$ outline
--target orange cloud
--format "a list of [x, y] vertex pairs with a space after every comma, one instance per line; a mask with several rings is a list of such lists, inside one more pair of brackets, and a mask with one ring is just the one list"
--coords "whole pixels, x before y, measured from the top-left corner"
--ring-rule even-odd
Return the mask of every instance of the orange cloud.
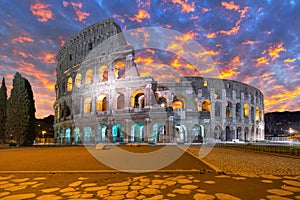
[[284, 62], [287, 63], [292, 63], [296, 61], [296, 58], [290, 59], [292, 58], [287, 58], [289, 59], [285, 59]]
[[145, 19], [149, 19], [150, 18], [150, 14], [145, 10], [142, 10], [142, 9], [138, 11], [138, 15], [137, 13], [134, 18], [128, 18], [132, 21], [136, 21], [140, 23]]
[[240, 25], [242, 20], [245, 16], [246, 13], [249, 9], [249, 7], [245, 7], [242, 9], [241, 10], [239, 5], [235, 5], [233, 1], [231, 2], [223, 2], [220, 4], [228, 10], [232, 10], [239, 13], [240, 15], [240, 16], [239, 20], [235, 23], [234, 27], [233, 27], [229, 30], [220, 30], [213, 33], [209, 33], [205, 36], [208, 38], [215, 38], [217, 34], [226, 35], [232, 35], [237, 34], [240, 28]]
[[220, 76], [218, 77], [222, 79], [232, 77], [237, 75], [241, 73], [239, 72], [235, 71], [239, 69], [235, 67], [236, 68], [230, 69], [228, 69], [222, 70]]
[[30, 37], [23, 36], [19, 36], [19, 37], [12, 39], [12, 43], [17, 43], [17, 42], [21, 43], [28, 42], [34, 42], [34, 40]]
[[72, 6], [75, 11], [76, 14], [76, 18], [75, 19], [79, 21], [84, 22], [84, 21], [90, 14], [91, 13], [81, 11], [80, 9], [82, 8], [82, 3], [80, 2], [78, 3], [74, 2], [70, 2]]
[[193, 12], [194, 10], [194, 6], [195, 2], [193, 2], [190, 4], [187, 3], [187, 0], [172, 0], [172, 3], [176, 4], [176, 3], [180, 5], [181, 5], [182, 9], [181, 10], [182, 13], [186, 13]]
[[50, 8], [49, 10], [49, 5], [47, 4], [39, 3], [35, 3], [30, 6], [30, 11], [31, 9], [32, 14], [38, 17], [38, 21], [42, 22], [46, 22], [50, 19], [54, 19], [54, 17], [53, 13]]
[[275, 58], [279, 57], [279, 53], [282, 51], [286, 51], [287, 50], [283, 47], [283, 43], [281, 41], [281, 43], [274, 45], [269, 48], [269, 56], [273, 58]]
[[55, 58], [56, 54], [48, 53], [43, 53], [43, 55], [39, 58], [42, 60], [46, 63], [52, 64], [56, 63]]
[[142, 64], [152, 64], [153, 62], [153, 58], [151, 57], [143, 57], [145, 58], [141, 57], [137, 57], [139, 58], [135, 59], [135, 63], [139, 64], [137, 63]]
[[264, 57], [261, 57], [256, 60], [258, 65], [263, 64], [264, 64], [268, 65], [269, 63], [268, 59]]
[[15, 54], [18, 54], [24, 58], [27, 58], [29, 56], [27, 54], [21, 51], [13, 50], [14, 55]]

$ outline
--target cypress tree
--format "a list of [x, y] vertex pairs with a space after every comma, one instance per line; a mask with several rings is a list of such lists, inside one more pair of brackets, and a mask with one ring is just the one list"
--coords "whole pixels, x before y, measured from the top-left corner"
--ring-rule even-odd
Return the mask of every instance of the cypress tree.
[[14, 77], [13, 82], [13, 87], [11, 91], [11, 95], [7, 102], [7, 121], [5, 127], [6, 138], [7, 137], [16, 141], [17, 146], [28, 145], [32, 145], [35, 137], [35, 128], [34, 124], [35, 120], [35, 109], [32, 89], [30, 84], [27, 79], [23, 78], [20, 73], [17, 72]]
[[6, 89], [5, 80], [3, 76], [2, 84], [0, 90], [0, 143], [3, 143], [3, 139], [5, 138], [5, 132], [6, 114], [7, 96], [7, 87]]

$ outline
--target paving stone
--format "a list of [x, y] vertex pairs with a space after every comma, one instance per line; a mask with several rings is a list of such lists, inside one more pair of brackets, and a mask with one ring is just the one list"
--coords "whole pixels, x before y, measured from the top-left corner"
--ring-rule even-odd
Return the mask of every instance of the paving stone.
[[78, 180], [82, 181], [87, 180], [90, 178], [88, 177], [79, 177]]
[[0, 181], [5, 180], [12, 179], [10, 178], [16, 177], [14, 175], [11, 175], [7, 176], [2, 176], [4, 177], [0, 176]]
[[300, 187], [300, 182], [299, 181], [287, 180], [283, 180], [283, 183], [297, 187]]
[[221, 200], [241, 200], [241, 199], [232, 195], [223, 193], [219, 193], [215, 194], [216, 197]]
[[110, 187], [107, 189], [113, 191], [117, 191], [124, 190], [122, 191], [126, 190], [127, 191], [128, 190], [128, 186], [121, 186], [119, 187]]
[[142, 189], [140, 192], [140, 194], [147, 195], [157, 195], [161, 193], [159, 190], [150, 188], [144, 188], [146, 189]]
[[295, 196], [295, 199], [300, 199], [300, 194], [299, 196]]
[[0, 192], [0, 197], [2, 197], [6, 196], [10, 194], [10, 192]]
[[52, 195], [43, 195], [36, 198], [38, 200], [57, 200], [64, 199], [60, 196]]
[[62, 189], [59, 191], [62, 193], [71, 192], [75, 192], [76, 190], [74, 188], [70, 187]]
[[25, 186], [30, 185], [34, 185], [38, 183], [37, 181], [33, 181], [29, 182], [23, 182], [18, 185], [27, 185]]
[[31, 186], [32, 188], [36, 188], [41, 186], [45, 184], [43, 183], [38, 183], [40, 184], [36, 184]]
[[172, 198], [176, 197], [176, 194], [170, 193], [167, 194], [168, 197], [172, 197]]
[[15, 186], [7, 188], [5, 188], [5, 190], [13, 192], [13, 191], [17, 191], [25, 189], [27, 186], [25, 185], [21, 186], [23, 185], [18, 185], [20, 186]]
[[27, 193], [25, 194], [18, 194], [14, 195], [6, 196], [0, 199], [3, 200], [18, 200], [31, 199], [37, 196], [36, 195], [35, 193]]
[[88, 187], [84, 189], [84, 191], [89, 192], [101, 190], [103, 190], [107, 189], [107, 186], [102, 186], [100, 187]]
[[119, 183], [113, 183], [106, 185], [109, 186], [116, 187], [125, 186], [129, 186], [130, 184], [130, 182], [121, 182]]
[[252, 178], [258, 178], [259, 176], [255, 174], [251, 173], [243, 173], [239, 174], [240, 176]]
[[110, 191], [106, 190], [101, 190], [97, 192], [97, 196], [102, 198], [110, 195]]
[[69, 186], [70, 187], [76, 187], [82, 184], [83, 181], [75, 181], [77, 182], [70, 183]]
[[207, 180], [209, 181], [204, 181], [204, 183], [209, 184], [215, 184], [215, 181], [213, 181]]
[[168, 187], [166, 185], [162, 185], [161, 184], [160, 189], [166, 189]]
[[85, 183], [87, 184], [82, 184], [81, 187], [92, 187], [98, 185], [95, 183]]
[[196, 179], [194, 180], [193, 181], [193, 182], [198, 183], [201, 181]]
[[267, 198], [271, 200], [291, 200], [293, 199], [285, 197], [274, 195], [268, 195]]
[[281, 177], [272, 175], [260, 175], [262, 178], [269, 179], [277, 180], [282, 179]]
[[10, 182], [7, 181], [0, 181], [0, 185], [6, 184]]
[[48, 178], [44, 177], [35, 177], [37, 178], [33, 178], [33, 180], [38, 181], [42, 180], [46, 180]]
[[198, 188], [198, 186], [196, 185], [184, 185], [180, 188], [186, 189], [193, 190]]
[[126, 194], [126, 198], [135, 199], [139, 194], [139, 192], [137, 191], [131, 191]]
[[125, 198], [124, 195], [117, 195], [115, 196], [110, 196], [103, 198], [106, 200], [121, 200]]
[[56, 192], [57, 191], [61, 189], [59, 188], [46, 188], [48, 189], [44, 189], [40, 190], [41, 192], [46, 193]]
[[140, 195], [135, 198], [137, 199], [145, 199], [147, 197], [144, 195]]
[[155, 196], [147, 198], [144, 198], [144, 200], [160, 200], [164, 198], [164, 196], [162, 195], [157, 195]]
[[166, 181], [162, 184], [169, 186], [173, 186], [177, 184], [177, 181]]
[[15, 186], [17, 184], [12, 183], [8, 183], [6, 184], [0, 185], [0, 188], [4, 188], [3, 189]]
[[30, 179], [28, 178], [25, 178], [21, 179], [12, 179], [11, 182], [18, 183], [24, 182]]
[[198, 193], [194, 195], [193, 198], [195, 200], [214, 200], [215, 198], [215, 196], [207, 194]]
[[152, 179], [152, 184], [155, 185], [159, 185], [163, 184], [164, 180], [154, 179], [153, 181]]
[[244, 177], [232, 177], [232, 179], [237, 180], [246, 180], [246, 178]]
[[267, 190], [267, 192], [277, 195], [282, 196], [291, 195], [295, 194], [293, 192], [284, 190], [282, 189], [271, 189]]
[[127, 189], [126, 191], [124, 190], [122, 191], [112, 191], [114, 192], [110, 195], [124, 195], [128, 193]]
[[62, 194], [62, 196], [73, 196], [78, 195], [78, 198], [80, 196], [80, 192], [76, 191], [77, 192], [67, 192]]
[[231, 176], [225, 175], [219, 175], [214, 177], [218, 178], [231, 178]]
[[147, 185], [148, 189], [149, 188], [159, 189], [160, 187], [160, 185]]
[[133, 190], [140, 190], [144, 188], [144, 186], [130, 186], [130, 189]]
[[188, 184], [192, 183], [192, 181], [188, 179], [178, 179], [177, 182], [181, 184]]
[[171, 192], [179, 194], [187, 195], [191, 193], [191, 190], [187, 189], [176, 189]]
[[81, 194], [80, 196], [81, 200], [83, 198], [91, 198], [95, 195], [93, 194], [85, 193], [87, 194]]
[[204, 193], [206, 192], [206, 190], [200, 189], [198, 189], [197, 192]]
[[271, 180], [261, 180], [262, 183], [266, 183], [271, 184], [274, 182]]
[[282, 189], [297, 193], [300, 193], [300, 188], [298, 187], [288, 186], [285, 185], [281, 186]]

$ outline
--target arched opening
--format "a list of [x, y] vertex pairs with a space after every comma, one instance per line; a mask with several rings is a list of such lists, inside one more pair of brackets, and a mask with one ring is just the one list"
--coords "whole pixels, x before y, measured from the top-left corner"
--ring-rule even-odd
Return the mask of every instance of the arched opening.
[[242, 134], [241, 136], [242, 132], [242, 128], [240, 127], [238, 127], [236, 131], [236, 139], [241, 139], [242, 138]]
[[255, 117], [256, 121], [259, 121], [260, 116], [259, 112], [259, 108], [260, 107], [256, 106], [256, 112]]
[[255, 115], [254, 111], [254, 107], [252, 105], [251, 108], [251, 120], [254, 121]]
[[144, 142], [144, 127], [143, 123], [139, 122], [133, 125], [131, 130], [132, 140], [134, 142]]
[[249, 105], [248, 104], [244, 104], [244, 117], [248, 117], [249, 115]]
[[176, 125], [175, 127], [176, 135], [176, 139], [178, 143], [186, 142], [187, 139], [186, 134], [186, 127], [183, 125]]
[[85, 80], [85, 84], [88, 85], [92, 84], [93, 82], [93, 70], [92, 69], [88, 69], [86, 73]]
[[215, 126], [214, 133], [214, 139], [221, 139], [221, 132], [222, 130], [220, 126]]
[[107, 126], [102, 124], [98, 126], [97, 134], [95, 139], [97, 143], [104, 143], [106, 142], [107, 130]]
[[98, 72], [98, 76], [101, 83], [102, 82], [108, 81], [108, 67], [104, 65], [100, 67]]
[[181, 99], [176, 98], [178, 97], [174, 97], [172, 104], [172, 107], [174, 111], [181, 111], [183, 109], [185, 105], [184, 106], [184, 101]]
[[192, 129], [192, 142], [199, 143], [203, 143], [204, 135], [204, 127], [201, 125], [194, 125]]
[[157, 102], [160, 107], [167, 108], [167, 101], [165, 97], [159, 97], [157, 101]]
[[156, 142], [155, 143], [160, 141], [159, 138], [160, 135], [164, 135], [165, 133], [165, 127], [164, 123], [156, 123], [153, 125], [152, 138], [152, 142]]
[[72, 91], [73, 84], [73, 80], [71, 76], [70, 76], [67, 81], [67, 90], [68, 92]]
[[117, 99], [117, 109], [125, 109], [125, 96], [122, 94], [120, 94]]
[[116, 63], [114, 67], [114, 71], [115, 79], [117, 79], [124, 78], [125, 76], [125, 68], [126, 64], [123, 62], [120, 61]]
[[84, 113], [90, 113], [92, 108], [92, 98], [88, 97], [86, 99], [85, 97], [84, 104]]
[[106, 111], [108, 107], [108, 104], [106, 95], [100, 95], [97, 99], [96, 103], [97, 111], [100, 112]]
[[115, 124], [112, 128], [112, 142], [123, 142], [124, 140], [124, 126], [121, 124]]
[[236, 118], [238, 122], [241, 120], [241, 105], [242, 104], [238, 103], [236, 105]]
[[132, 108], [136, 108], [140, 109], [144, 108], [144, 101], [145, 101], [144, 97], [144, 93], [142, 91], [138, 90], [134, 92], [132, 96], [132, 100], [131, 105], [132, 103]]
[[66, 129], [65, 138], [65, 144], [70, 144], [71, 142], [71, 129], [69, 128]]
[[77, 73], [75, 79], [75, 84], [76, 88], [80, 88], [82, 84], [82, 77], [81, 73]]
[[232, 103], [231, 102], [227, 102], [226, 105], [226, 118], [230, 118], [233, 116], [231, 115]]
[[77, 126], [75, 129], [74, 127], [74, 135], [73, 133], [74, 140], [74, 144], [78, 144], [80, 141], [80, 130]]
[[226, 137], [226, 141], [229, 141], [231, 139], [230, 134], [231, 133], [229, 125], [228, 127], [227, 125], [225, 131]]
[[222, 108], [221, 102], [217, 101], [215, 104], [215, 116], [217, 117], [221, 117], [221, 106]]
[[249, 130], [247, 126], [244, 130], [244, 140], [245, 142], [250, 140], [248, 138]]
[[90, 127], [84, 127], [84, 136], [83, 140], [85, 144], [87, 144], [91, 143], [92, 137], [92, 128]]
[[205, 100], [204, 102], [203, 100], [202, 107], [202, 111], [206, 111], [210, 112], [211, 108], [211, 102], [209, 100]]

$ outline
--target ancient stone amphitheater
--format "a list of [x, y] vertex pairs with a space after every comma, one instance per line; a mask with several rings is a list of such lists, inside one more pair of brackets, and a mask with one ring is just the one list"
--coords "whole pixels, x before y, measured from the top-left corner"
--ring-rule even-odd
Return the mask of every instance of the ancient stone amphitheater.
[[[55, 142], [59, 144], [69, 144], [126, 143], [195, 143], [225, 141], [257, 141], [264, 140], [264, 114], [263, 93], [251, 86], [237, 81], [198, 77], [181, 77], [180, 82], [158, 82], [151, 76], [144, 77], [140, 76], [134, 61], [134, 50], [132, 46], [128, 45], [119, 26], [111, 18], [88, 27], [77, 34], [67, 41], [57, 54], [58, 65], [57, 72], [55, 111]], [[111, 36], [116, 36], [113, 40]], [[100, 49], [98, 44], [102, 44]]]

